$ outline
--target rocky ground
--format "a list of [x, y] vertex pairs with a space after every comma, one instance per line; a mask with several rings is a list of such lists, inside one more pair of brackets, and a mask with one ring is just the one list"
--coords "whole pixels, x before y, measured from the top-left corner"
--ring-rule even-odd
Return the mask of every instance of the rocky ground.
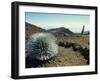
[[54, 67], [69, 66], [73, 66], [88, 65], [89, 63], [89, 48], [88, 50], [89, 47], [88, 42], [87, 42], [89, 38], [87, 36], [83, 37], [85, 36], [81, 37], [77, 37], [71, 38], [73, 39], [72, 42], [70, 37], [70, 39], [68, 39], [66, 44], [65, 40], [63, 44], [62, 42], [62, 45], [57, 44], [59, 45], [58, 51], [59, 51], [56, 57], [44, 62], [42, 62], [34, 60], [35, 63], [34, 64], [32, 60], [31, 62], [31, 66], [26, 66], [28, 67], [32, 67], [30, 68], [35, 67]]

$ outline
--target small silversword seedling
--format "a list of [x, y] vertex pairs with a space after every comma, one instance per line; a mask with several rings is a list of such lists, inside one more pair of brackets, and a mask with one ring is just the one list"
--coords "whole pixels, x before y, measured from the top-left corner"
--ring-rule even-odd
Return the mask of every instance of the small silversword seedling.
[[43, 61], [46, 60], [50, 59], [55, 56], [57, 55], [58, 51], [58, 45], [56, 43], [56, 39], [52, 34], [46, 33], [38, 33], [31, 35], [31, 36], [27, 43], [26, 44], [26, 52], [27, 50], [26, 56], [28, 56], [30, 58]]

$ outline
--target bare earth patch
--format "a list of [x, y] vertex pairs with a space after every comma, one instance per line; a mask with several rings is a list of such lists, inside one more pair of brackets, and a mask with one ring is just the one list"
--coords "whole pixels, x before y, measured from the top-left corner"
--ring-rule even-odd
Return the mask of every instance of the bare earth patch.
[[80, 53], [80, 52], [73, 51], [73, 50], [74, 49], [70, 48], [59, 47], [59, 53], [58, 54], [53, 61], [49, 61], [51, 62], [45, 64], [45, 66], [43, 63], [42, 67], [52, 67], [65, 66], [73, 66], [84, 65], [88, 65], [86, 64], [87, 60], [85, 59], [84, 58]]

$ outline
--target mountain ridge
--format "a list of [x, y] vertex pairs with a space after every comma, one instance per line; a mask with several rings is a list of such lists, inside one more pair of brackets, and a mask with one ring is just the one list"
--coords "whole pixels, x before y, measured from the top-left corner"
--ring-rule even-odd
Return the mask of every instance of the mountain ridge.
[[62, 27], [50, 29], [46, 30], [40, 27], [33, 24], [31, 24], [27, 22], [25, 22], [25, 26], [26, 34], [26, 40], [33, 34], [35, 33], [44, 32], [50, 33], [57, 37], [70, 36], [76, 34], [73, 32], [68, 28]]
[[69, 28], [61, 27], [57, 28], [46, 30], [49, 32], [63, 33], [74, 34]]

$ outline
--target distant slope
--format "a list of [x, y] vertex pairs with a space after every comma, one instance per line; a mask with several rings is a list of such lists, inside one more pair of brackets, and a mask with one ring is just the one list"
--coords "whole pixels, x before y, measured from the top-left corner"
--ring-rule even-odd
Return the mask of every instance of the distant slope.
[[52, 32], [61, 33], [74, 34], [72, 31], [67, 28], [63, 27], [59, 27], [61, 28], [57, 28], [48, 30], [46, 31]]
[[70, 29], [63, 27], [59, 27], [61, 28], [56, 28], [47, 30], [47, 32], [49, 32], [53, 34], [57, 37], [61, 37], [74, 35], [74, 34]]
[[44, 32], [46, 30], [44, 29], [43, 29], [35, 25], [31, 24], [27, 22], [25, 22], [25, 30], [26, 36], [26, 40], [29, 38], [32, 33]]

